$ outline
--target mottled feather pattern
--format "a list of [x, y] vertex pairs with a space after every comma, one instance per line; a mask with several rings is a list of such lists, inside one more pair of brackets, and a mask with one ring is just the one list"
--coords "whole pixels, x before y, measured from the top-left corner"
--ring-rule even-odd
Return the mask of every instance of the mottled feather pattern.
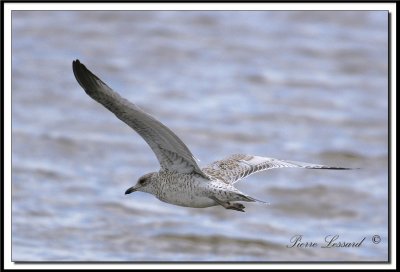
[[232, 155], [225, 159], [215, 162], [200, 170], [194, 157], [183, 141], [168, 128], [149, 114], [115, 92], [77, 60], [73, 64], [73, 72], [78, 82], [89, 96], [112, 112], [121, 120], [136, 131], [148, 144], [156, 155], [161, 167], [160, 171], [149, 173], [141, 177], [135, 185], [126, 190], [125, 195], [137, 191], [147, 192], [154, 195], [162, 201], [181, 206], [202, 208], [216, 205], [220, 205], [227, 209], [244, 212], [244, 205], [233, 202], [240, 201], [252, 202], [256, 201], [266, 203], [251, 197], [241, 192], [233, 186], [234, 183], [254, 173], [274, 168], [289, 167], [297, 167], [309, 169], [350, 169], [348, 168], [334, 167], [300, 162], [281, 160], [271, 158], [239, 154]]
[[182, 170], [183, 174], [194, 171], [206, 178], [208, 177], [201, 171], [192, 154], [185, 144], [168, 128], [149, 114], [145, 112], [136, 105], [124, 98], [114, 91], [82, 64], [77, 60], [73, 62], [73, 72], [78, 82], [88, 95], [111, 111], [121, 120], [136, 131], [149, 145], [155, 154], [162, 168], [171, 171], [177, 171]]
[[293, 167], [311, 169], [323, 169], [342, 170], [346, 170], [350, 168], [334, 167], [293, 161], [281, 160], [266, 157], [254, 156], [242, 154], [234, 154], [222, 160], [216, 161], [202, 169], [202, 171], [212, 177], [223, 181], [229, 184], [234, 183], [250, 175], [258, 172], [276, 168]]

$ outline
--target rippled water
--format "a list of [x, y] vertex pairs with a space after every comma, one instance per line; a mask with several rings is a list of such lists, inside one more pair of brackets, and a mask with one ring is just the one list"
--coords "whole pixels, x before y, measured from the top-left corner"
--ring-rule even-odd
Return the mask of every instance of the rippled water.
[[[98, 12], [14, 11], [12, 15], [13, 24], [12, 57], [12, 261], [351, 261], [388, 260], [388, 89], [387, 12], [284, 12], [140, 11]], [[280, 169], [253, 175], [238, 185], [239, 189], [257, 198], [268, 201], [272, 205], [246, 204], [246, 214], [217, 207], [198, 209], [171, 206], [143, 192], [125, 196], [123, 192], [143, 174], [158, 169], [157, 160], [145, 142], [132, 130], [87, 96], [74, 79], [70, 63], [78, 58], [117, 91], [155, 116], [179, 135], [203, 165], [236, 152], [333, 165], [363, 168], [355, 171], [316, 171], [297, 169]], [[323, 243], [325, 236], [339, 234], [340, 240], [356, 242], [367, 237], [360, 248], [287, 248], [293, 235], [303, 235], [303, 241]], [[371, 243], [373, 234], [382, 237], [379, 244]]]

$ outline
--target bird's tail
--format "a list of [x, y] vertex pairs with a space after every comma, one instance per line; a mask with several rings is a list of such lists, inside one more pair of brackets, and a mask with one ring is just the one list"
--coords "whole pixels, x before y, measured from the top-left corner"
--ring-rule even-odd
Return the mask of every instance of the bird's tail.
[[239, 194], [240, 198], [241, 196], [241, 201], [253, 202], [257, 202], [262, 203], [267, 205], [271, 205], [269, 204], [271, 203], [263, 201], [258, 199], [256, 199], [247, 195]]

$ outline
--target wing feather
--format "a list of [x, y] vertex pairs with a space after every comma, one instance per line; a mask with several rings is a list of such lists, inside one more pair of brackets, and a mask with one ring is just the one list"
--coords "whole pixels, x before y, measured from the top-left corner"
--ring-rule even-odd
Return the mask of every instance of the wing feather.
[[187, 147], [177, 135], [164, 125], [149, 114], [145, 112], [136, 105], [124, 98], [114, 91], [95, 75], [90, 71], [78, 60], [73, 61], [73, 70], [76, 80], [89, 96], [115, 114], [121, 120], [137, 132], [149, 145], [155, 154], [162, 168], [166, 170], [184, 173], [190, 173], [195, 172], [205, 177], [207, 177], [201, 170], [196, 162], [194, 157]]
[[290, 167], [312, 169], [348, 170], [352, 168], [335, 167], [294, 161], [284, 160], [280, 160], [272, 158], [239, 154], [234, 154], [222, 160], [216, 161], [202, 169], [202, 171], [212, 177], [223, 181], [229, 184], [232, 184], [252, 174], [262, 171], [278, 168]]

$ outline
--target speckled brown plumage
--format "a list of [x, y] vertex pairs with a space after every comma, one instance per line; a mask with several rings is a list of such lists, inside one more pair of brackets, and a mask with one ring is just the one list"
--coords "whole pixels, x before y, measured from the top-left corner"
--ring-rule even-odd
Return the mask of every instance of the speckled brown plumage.
[[162, 201], [180, 206], [201, 208], [220, 205], [226, 208], [243, 212], [245, 207], [237, 201], [255, 202], [253, 201], [264, 202], [253, 198], [236, 189], [233, 184], [249, 175], [257, 172], [280, 167], [297, 167], [311, 169], [347, 169], [349, 168], [334, 167], [255, 156], [239, 154], [232, 155], [225, 159], [217, 161], [202, 169], [198, 165], [193, 155], [180, 138], [168, 128], [152, 116], [124, 98], [114, 91], [76, 59], [73, 63], [73, 71], [77, 81], [89, 96], [112, 112], [121, 120], [137, 132], [149, 145], [155, 154], [160, 164], [160, 171], [149, 173], [139, 178], [138, 182], [124, 193], [129, 194], [135, 191], [140, 191], [152, 194]]

